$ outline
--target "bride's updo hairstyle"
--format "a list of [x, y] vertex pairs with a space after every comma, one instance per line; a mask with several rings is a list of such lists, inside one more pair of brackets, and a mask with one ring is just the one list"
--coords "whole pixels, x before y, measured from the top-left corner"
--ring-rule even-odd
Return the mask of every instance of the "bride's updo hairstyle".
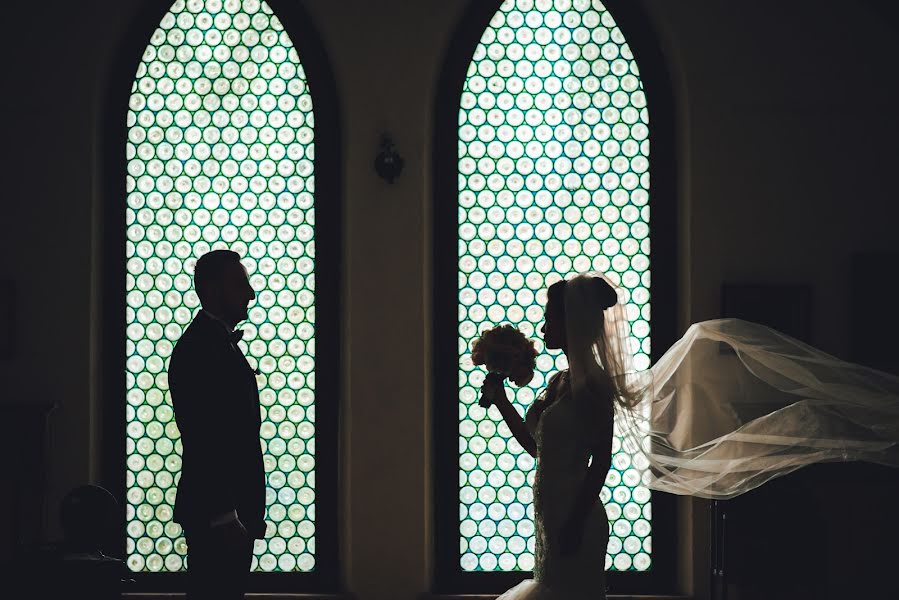
[[616, 291], [612, 287], [606, 280], [600, 277], [591, 278], [591, 285], [595, 286], [597, 290], [597, 296], [600, 301], [599, 305], [603, 311], [617, 304], [618, 298]]
[[574, 393], [592, 397], [601, 395], [603, 400], [611, 399], [619, 408], [630, 409], [636, 404], [635, 392], [626, 385], [630, 362], [626, 345], [628, 336], [626, 314], [613, 285], [602, 275], [591, 273], [579, 275], [566, 281], [558, 282], [549, 288], [548, 293], [556, 301], [563, 295], [565, 300], [556, 304], [565, 308], [556, 314], [564, 319], [570, 375]]
[[[598, 308], [603, 311], [618, 304], [618, 297], [616, 291], [603, 277], [595, 276], [578, 276], [586, 279], [586, 287], [590, 288], [590, 296], [594, 299]], [[551, 285], [547, 291], [547, 297], [553, 307], [553, 313], [564, 325], [567, 321], [566, 316], [566, 291], [569, 281], [562, 279]], [[602, 326], [603, 319], [593, 321], [594, 326], [591, 331], [591, 337], [595, 339], [600, 333], [596, 326]]]

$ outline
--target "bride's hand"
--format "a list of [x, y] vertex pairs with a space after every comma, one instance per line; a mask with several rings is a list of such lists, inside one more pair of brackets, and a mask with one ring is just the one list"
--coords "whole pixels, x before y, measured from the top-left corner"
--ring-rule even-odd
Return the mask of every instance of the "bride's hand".
[[479, 404], [484, 407], [488, 407], [496, 401], [500, 396], [505, 394], [504, 381], [504, 377], [495, 373], [489, 373], [485, 378], [481, 388], [481, 396]]

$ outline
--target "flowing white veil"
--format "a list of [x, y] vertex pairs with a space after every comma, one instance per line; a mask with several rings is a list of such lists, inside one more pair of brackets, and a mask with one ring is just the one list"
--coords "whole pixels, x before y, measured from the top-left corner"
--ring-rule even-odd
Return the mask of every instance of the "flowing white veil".
[[603, 311], [587, 281], [602, 274], [588, 273], [569, 280], [566, 286], [566, 324], [573, 397], [586, 396], [584, 383], [605, 373], [614, 384], [616, 403], [616, 428], [625, 450], [645, 457], [649, 467], [649, 488], [677, 494], [725, 500], [751, 490], [768, 481], [815, 462], [864, 461], [899, 467], [899, 377], [851, 363], [845, 362], [767, 327], [733, 318], [695, 323], [649, 370], [635, 372], [632, 357], [636, 342], [631, 336], [624, 305], [619, 303]]

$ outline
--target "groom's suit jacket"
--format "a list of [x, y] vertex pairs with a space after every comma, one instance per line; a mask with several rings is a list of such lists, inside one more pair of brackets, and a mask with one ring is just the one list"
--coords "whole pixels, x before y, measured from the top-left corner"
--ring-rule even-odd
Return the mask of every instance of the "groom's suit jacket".
[[174, 347], [169, 365], [169, 384], [175, 415], [183, 446], [181, 479], [178, 486], [173, 518], [187, 530], [209, 527], [212, 520], [234, 509], [252, 537], [262, 537], [265, 529], [265, 477], [259, 432], [261, 423], [258, 388], [253, 370], [223, 324], [204, 311], [200, 311]]

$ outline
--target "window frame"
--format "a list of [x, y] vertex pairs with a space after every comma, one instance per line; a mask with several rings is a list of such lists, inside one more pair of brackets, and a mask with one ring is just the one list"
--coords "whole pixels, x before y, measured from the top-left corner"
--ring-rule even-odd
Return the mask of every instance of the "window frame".
[[[341, 136], [336, 84], [325, 49], [309, 15], [299, 3], [286, 0], [266, 0], [290, 37], [300, 57], [312, 97], [315, 120], [315, 213], [316, 403], [315, 568], [312, 572], [270, 573], [251, 573], [247, 589], [254, 592], [334, 592], [340, 590], [340, 500], [338, 450], [338, 428], [342, 389], [340, 376], [341, 346], [340, 326], [341, 204]], [[100, 481], [121, 503], [121, 535], [117, 554], [125, 557], [126, 521], [125, 517], [126, 465], [125, 394], [126, 226], [126, 155], [128, 102], [137, 67], [151, 36], [175, 0], [149, 0], [141, 4], [116, 49], [108, 73], [106, 93], [102, 103], [103, 122], [100, 127], [100, 191], [97, 240], [102, 250], [93, 268], [101, 280], [96, 283], [100, 340], [99, 364], [94, 367], [99, 385], [99, 406], [102, 440], [99, 446]], [[129, 592], [184, 590], [185, 572], [173, 573], [133, 573]]]
[[[458, 115], [466, 73], [479, 40], [502, 1], [470, 0], [447, 48], [436, 87], [433, 130], [432, 177], [433, 184], [432, 377], [433, 444], [431, 460], [433, 482], [434, 565], [432, 591], [439, 594], [463, 594], [500, 593], [529, 577], [531, 572], [464, 572], [459, 565], [458, 400]], [[650, 228], [652, 287], [652, 344], [651, 359], [654, 364], [677, 339], [677, 204], [675, 136], [675, 107], [668, 69], [657, 35], [644, 11], [631, 0], [602, 0], [623, 32], [639, 66], [650, 113], [652, 224]], [[606, 579], [609, 594], [654, 594], [674, 592], [678, 567], [676, 553], [676, 497], [653, 490], [653, 566], [649, 572], [607, 572]]]

